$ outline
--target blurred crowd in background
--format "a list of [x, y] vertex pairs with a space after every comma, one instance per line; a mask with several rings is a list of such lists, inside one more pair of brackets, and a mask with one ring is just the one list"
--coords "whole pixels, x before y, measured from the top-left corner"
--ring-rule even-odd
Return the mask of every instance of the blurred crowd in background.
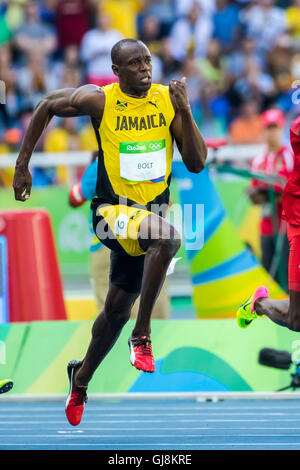
[[[0, 78], [6, 85], [6, 105], [0, 105], [0, 154], [17, 151], [34, 108], [42, 97], [51, 90], [67, 87], [77, 87], [86, 83], [94, 83], [101, 86], [117, 80], [112, 74], [110, 52], [112, 47], [118, 40], [128, 37], [141, 39], [151, 50], [153, 61], [153, 81], [166, 84], [172, 79], [186, 76], [189, 96], [194, 117], [205, 138], [227, 137], [232, 144], [254, 144], [263, 142], [263, 132], [260, 116], [265, 109], [278, 108], [284, 112], [286, 119], [286, 141], [290, 123], [299, 112], [300, 93], [296, 91], [300, 83], [300, 0], [260, 0], [254, 1], [200, 0], [9, 0], [0, 2]], [[37, 146], [36, 151], [62, 152], [70, 150], [95, 150], [97, 146], [93, 131], [87, 117], [72, 119], [53, 119]], [[64, 183], [64, 175], [51, 170], [42, 172], [35, 180], [39, 185]], [[2, 172], [1, 185], [11, 185], [11, 172]]]

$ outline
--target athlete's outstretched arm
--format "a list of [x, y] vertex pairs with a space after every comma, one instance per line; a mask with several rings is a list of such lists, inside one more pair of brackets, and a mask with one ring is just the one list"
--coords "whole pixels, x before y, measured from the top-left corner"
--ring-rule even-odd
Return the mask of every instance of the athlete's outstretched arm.
[[104, 93], [97, 87], [93, 85], [86, 85], [77, 89], [70, 88], [54, 91], [46, 95], [39, 103], [34, 111], [29, 125], [26, 131], [16, 163], [13, 185], [16, 200], [25, 201], [29, 198], [32, 184], [32, 178], [28, 167], [32, 154], [39, 139], [51, 120], [53, 116], [66, 117], [74, 117], [82, 115], [89, 115], [93, 117], [101, 119], [104, 106]]
[[207, 156], [207, 148], [203, 138], [193, 118], [188, 98], [184, 77], [182, 81], [172, 80], [169, 86], [171, 100], [173, 104], [175, 112], [175, 116], [171, 125], [171, 131], [174, 137], [184, 163], [189, 171], [196, 173], [200, 172], [204, 168]]

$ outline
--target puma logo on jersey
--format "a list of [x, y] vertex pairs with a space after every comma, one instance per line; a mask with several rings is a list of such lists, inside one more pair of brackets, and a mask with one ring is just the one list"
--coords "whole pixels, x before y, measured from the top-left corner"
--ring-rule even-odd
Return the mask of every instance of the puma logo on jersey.
[[162, 112], [158, 114], [154, 114], [143, 116], [117, 116], [117, 120], [116, 124], [115, 131], [142, 130], [146, 130], [159, 127], [167, 126], [167, 122]]
[[148, 103], [154, 106], [158, 109], [158, 108], [157, 104], [153, 101], [148, 101]]

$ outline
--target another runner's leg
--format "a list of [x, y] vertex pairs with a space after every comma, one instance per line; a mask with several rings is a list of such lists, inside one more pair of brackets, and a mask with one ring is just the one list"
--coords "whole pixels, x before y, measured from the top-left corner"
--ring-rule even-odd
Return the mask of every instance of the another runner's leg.
[[300, 331], [300, 292], [294, 291], [290, 291], [290, 299], [287, 299], [279, 301], [267, 298], [257, 299], [254, 306], [256, 311], [258, 315], [266, 315], [270, 319], [277, 324], [288, 328], [294, 331]]

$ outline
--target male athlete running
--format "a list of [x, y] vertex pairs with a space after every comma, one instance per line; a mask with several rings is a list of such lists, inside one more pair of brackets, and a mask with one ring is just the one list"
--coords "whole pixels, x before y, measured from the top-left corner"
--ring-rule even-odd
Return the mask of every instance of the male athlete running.
[[83, 361], [71, 361], [68, 366], [70, 390], [66, 405], [66, 415], [72, 426], [80, 423], [86, 399], [86, 390], [94, 372], [115, 343], [130, 315], [132, 305], [140, 294], [140, 305], [136, 323], [129, 341], [131, 363], [138, 369], [148, 372], [155, 371], [150, 338], [150, 317], [169, 265], [180, 246], [180, 235], [163, 217], [168, 206], [174, 138], [188, 171], [198, 173], [204, 168], [207, 152], [205, 143], [192, 116], [184, 80], [172, 81], [168, 87], [152, 83], [151, 55], [148, 49], [141, 41], [126, 39], [117, 43], [111, 50], [112, 69], [120, 82], [99, 88], [93, 85], [86, 85], [76, 89], [64, 89], [48, 94], [37, 106], [25, 135], [16, 165], [14, 181], [15, 199], [24, 201], [29, 198], [32, 181], [28, 166], [31, 155], [40, 136], [53, 116], [71, 116], [90, 115], [99, 146], [97, 194], [92, 203], [94, 230], [100, 240], [111, 249], [110, 285], [104, 309], [94, 322], [91, 341]]
[[290, 130], [290, 137], [291, 145], [295, 155], [295, 167], [283, 191], [282, 202], [283, 209], [282, 216], [287, 222], [287, 233], [290, 245], [289, 266], [289, 299], [278, 301], [269, 298], [268, 288], [264, 287], [258, 287], [250, 298], [243, 303], [238, 310], [237, 315], [237, 320], [240, 327], [245, 328], [249, 326], [258, 316], [265, 315], [278, 325], [286, 327], [293, 331], [300, 332], [300, 115], [292, 124]]

